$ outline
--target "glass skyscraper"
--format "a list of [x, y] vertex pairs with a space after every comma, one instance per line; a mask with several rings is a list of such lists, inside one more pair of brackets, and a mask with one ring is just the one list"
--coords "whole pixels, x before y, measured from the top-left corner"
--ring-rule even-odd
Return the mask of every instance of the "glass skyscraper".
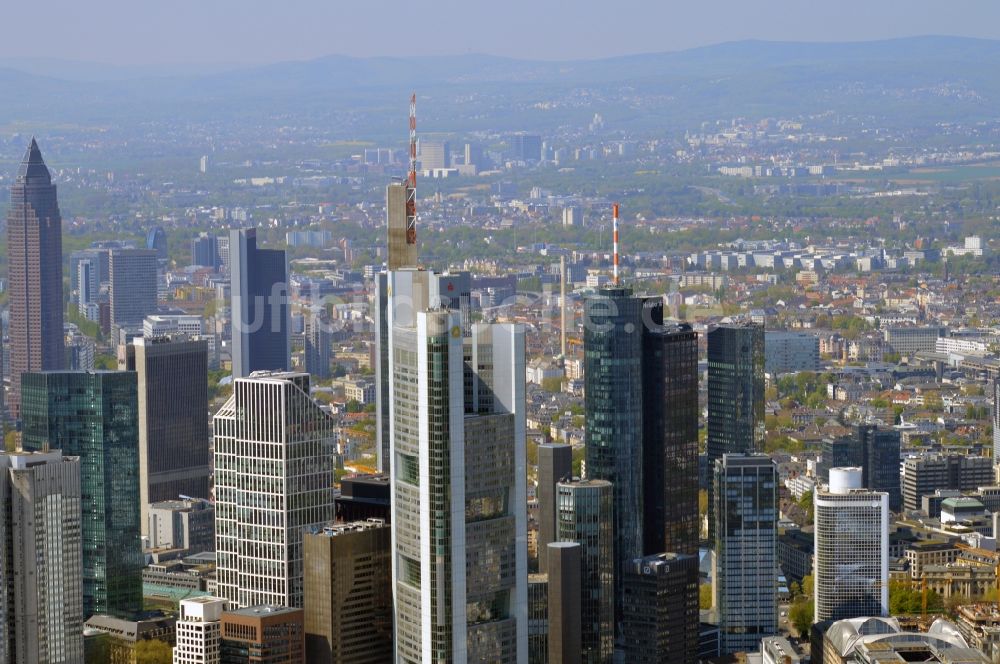
[[285, 250], [258, 249], [256, 228], [231, 230], [229, 237], [232, 331], [232, 360], [233, 378], [243, 378], [258, 370], [282, 371], [290, 369], [290, 321], [288, 271]]
[[22, 378], [22, 446], [27, 451], [41, 451], [49, 448], [62, 450], [65, 455], [80, 457], [81, 470], [84, 615], [107, 614], [129, 618], [142, 609], [142, 569], [144, 564], [140, 534], [138, 415], [136, 373], [130, 372], [96, 371], [26, 373]]
[[612, 482], [614, 498], [615, 615], [621, 616], [622, 580], [635, 559], [662, 552], [696, 554], [698, 543], [697, 475], [698, 407], [697, 335], [687, 324], [663, 325], [663, 298], [635, 296], [630, 288], [614, 287], [599, 290], [597, 295], [585, 301], [584, 337], [585, 369], [586, 477]]
[[166, 337], [147, 338], [139, 337], [124, 347], [125, 369], [137, 372], [139, 420], [141, 532], [148, 535], [148, 504], [177, 499], [181, 495], [209, 499], [210, 451], [209, 446], [207, 375], [207, 342], [203, 340], [173, 339]]
[[466, 336], [461, 313], [443, 308], [436, 286], [447, 282], [445, 277], [421, 270], [388, 271], [387, 329], [389, 448], [388, 458], [392, 489], [393, 593], [396, 659], [401, 664], [424, 662], [523, 662], [528, 656], [528, 615], [524, 345], [524, 331], [517, 325], [475, 325]]
[[725, 454], [714, 466], [714, 478], [717, 521], [715, 537], [716, 590], [715, 605], [720, 613], [720, 639], [723, 654], [756, 651], [763, 637], [776, 634], [778, 629], [778, 600], [776, 544], [778, 515], [778, 481], [776, 464], [768, 456], [759, 454]]
[[614, 604], [613, 591], [614, 563], [613, 550], [614, 540], [612, 526], [613, 487], [609, 482], [602, 480], [582, 480], [557, 483], [557, 537], [559, 541], [580, 543], [581, 643], [582, 663], [587, 664], [611, 664], [614, 647]]
[[[765, 433], [764, 404], [764, 366], [765, 360], [763, 327], [749, 322], [715, 327], [707, 333], [708, 386], [707, 393], [707, 456], [710, 470], [724, 454], [750, 454], [762, 450]], [[708, 514], [710, 540], [715, 534], [715, 501], [710, 487]]]
[[672, 325], [658, 325], [646, 330], [643, 339], [643, 556], [649, 556], [665, 552], [690, 555], [698, 554], [699, 532], [698, 488], [698, 439], [699, 417], [698, 388], [698, 336], [687, 323]]

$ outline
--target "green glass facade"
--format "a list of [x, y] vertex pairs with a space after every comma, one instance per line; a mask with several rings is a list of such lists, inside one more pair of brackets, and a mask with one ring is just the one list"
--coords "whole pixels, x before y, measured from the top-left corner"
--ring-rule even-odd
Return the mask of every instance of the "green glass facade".
[[137, 380], [135, 372], [87, 371], [25, 373], [22, 377], [22, 446], [27, 451], [59, 448], [66, 455], [81, 457], [84, 616], [107, 614], [128, 618], [142, 609], [142, 589], [141, 574], [143, 566], [140, 529]]
[[634, 297], [630, 288], [607, 288], [585, 301], [584, 338], [585, 365], [586, 477], [611, 482], [613, 489], [613, 518], [616, 607], [620, 613], [620, 582], [627, 565], [643, 554], [643, 389], [642, 374], [643, 312], [644, 298]]
[[694, 554], [698, 551], [697, 465], [698, 461], [698, 336], [689, 325], [664, 322], [662, 297], [634, 296], [631, 288], [604, 288], [585, 302], [584, 338], [585, 368], [586, 456], [587, 478], [610, 481], [613, 488], [616, 638], [621, 636], [623, 581], [635, 559], [663, 552]]

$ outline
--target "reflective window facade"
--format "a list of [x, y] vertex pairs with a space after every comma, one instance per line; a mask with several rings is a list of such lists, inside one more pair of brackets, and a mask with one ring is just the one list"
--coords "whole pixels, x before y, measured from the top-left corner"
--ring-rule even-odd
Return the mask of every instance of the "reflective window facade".
[[612, 515], [613, 497], [612, 484], [603, 480], [584, 480], [572, 482], [561, 482], [557, 485], [558, 541], [579, 542], [581, 577], [581, 643], [582, 661], [586, 664], [611, 664], [614, 646], [614, 583]]
[[[764, 406], [764, 330], [760, 325], [746, 323], [716, 327], [707, 333], [708, 384], [707, 391], [707, 454], [709, 469], [725, 454], [749, 454], [762, 450], [765, 433]], [[708, 516], [710, 539], [715, 535], [715, 502], [710, 485]]]
[[24, 374], [22, 381], [23, 448], [27, 451], [39, 451], [50, 447], [80, 458], [81, 468], [84, 615], [107, 614], [128, 618], [142, 609], [142, 590], [141, 573], [144, 564], [140, 534], [138, 417], [136, 373], [100, 371], [96, 372], [47, 372]]

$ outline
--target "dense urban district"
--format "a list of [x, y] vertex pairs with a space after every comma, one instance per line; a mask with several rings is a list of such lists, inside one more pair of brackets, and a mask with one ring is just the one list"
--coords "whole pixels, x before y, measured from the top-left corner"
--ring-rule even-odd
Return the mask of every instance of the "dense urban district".
[[[214, 77], [224, 113], [107, 107], [76, 81], [45, 105], [0, 98], [3, 432], [0, 473], [0, 663], [394, 663], [856, 663], [1000, 663], [1000, 233], [1000, 95], [981, 69], [906, 78], [842, 73], [811, 79], [800, 98], [731, 85], [720, 98], [700, 88], [713, 66], [703, 63], [677, 86], [615, 79], [610, 64], [564, 74], [484, 60], [412, 92], [379, 65], [362, 70], [373, 82], [334, 103], [235, 107], [250, 79]], [[29, 100], [55, 94], [52, 81], [23, 75]], [[300, 79], [275, 75], [260, 84], [280, 92]], [[174, 80], [156, 94], [197, 99]], [[780, 44], [731, 47], [763, 57]]]

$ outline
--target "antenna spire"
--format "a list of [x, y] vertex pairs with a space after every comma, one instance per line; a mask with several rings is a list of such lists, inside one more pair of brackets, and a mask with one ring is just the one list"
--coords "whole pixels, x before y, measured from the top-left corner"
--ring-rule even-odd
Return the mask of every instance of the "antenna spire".
[[615, 202], [612, 206], [613, 212], [613, 283], [616, 287], [620, 284], [619, 277], [619, 203]]
[[416, 188], [416, 159], [417, 155], [416, 122], [416, 96], [414, 92], [410, 97], [409, 116], [409, 167], [406, 197], [406, 244], [416, 244], [416, 206], [415, 202]]

